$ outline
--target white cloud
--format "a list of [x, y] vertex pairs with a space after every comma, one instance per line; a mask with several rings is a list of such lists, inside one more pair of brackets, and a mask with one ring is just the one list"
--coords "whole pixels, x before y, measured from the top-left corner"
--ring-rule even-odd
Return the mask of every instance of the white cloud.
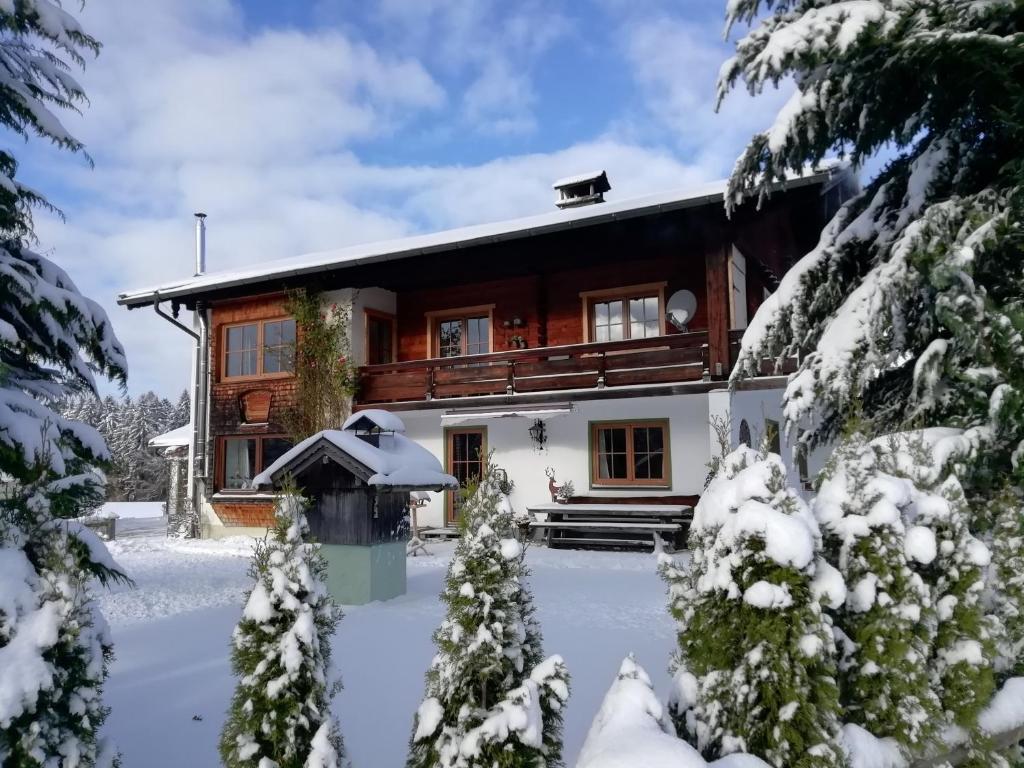
[[470, 122], [486, 132], [501, 134], [529, 133], [537, 127], [532, 108], [536, 99], [530, 79], [521, 72], [513, 72], [506, 61], [497, 60], [486, 67], [467, 89], [463, 98], [464, 115]]
[[[469, 166], [384, 164], [367, 160], [361, 144], [436, 113], [440, 104], [459, 103], [454, 113], [491, 131], [504, 120], [534, 120], [530, 78], [515, 79], [520, 58], [526, 68], [566, 32], [554, 16], [548, 27], [523, 14], [544, 14], [544, 5], [527, 4], [498, 31], [489, 30], [479, 4], [428, 0], [423, 6], [445, 6], [448, 16], [425, 24], [429, 36], [445, 45], [478, 46], [458, 64], [471, 83], [462, 100], [448, 95], [428, 72], [429, 60], [412, 46], [372, 47], [350, 32], [248, 31], [237, 8], [226, 0], [183, 0], [173, 3], [121, 1], [88, 4], [82, 22], [106, 47], [82, 78], [93, 103], [82, 118], [67, 124], [86, 140], [98, 163], [92, 172], [66, 156], [33, 148], [26, 158], [69, 216], [66, 225], [40, 214], [39, 238], [86, 292], [104, 303], [129, 354], [130, 388], [172, 394], [187, 384], [190, 362], [188, 338], [146, 309], [130, 312], [113, 304], [116, 293], [190, 275], [193, 262], [192, 212], [200, 208], [209, 214], [209, 267], [214, 270], [423, 231], [544, 212], [553, 206], [552, 179], [595, 166], [608, 169], [615, 199], [706, 180], [718, 170], [714, 162], [682, 163], [671, 151], [655, 149], [618, 132], [553, 151], [499, 158]], [[644, 74], [644, 87], [651, 96], [672, 85]], [[492, 31], [500, 56], [479, 55], [479, 47]], [[657, 119], [679, 121], [686, 109], [673, 107]], [[451, 39], [437, 37], [440, 28], [455, 30]]]
[[[697, 24], [666, 16], [645, 16], [627, 23], [624, 38], [624, 51], [639, 84], [643, 105], [660, 130], [669, 132], [682, 153], [704, 166], [718, 168], [718, 173], [727, 173], [741, 150], [753, 134], [768, 127], [791, 89], [785, 84], [779, 91], [769, 91], [754, 99], [741, 89], [727, 98], [718, 114], [714, 110], [717, 98], [716, 87], [719, 69], [731, 53], [731, 46], [721, 40], [718, 27], [710, 23]], [[634, 118], [619, 127], [628, 135], [648, 135], [644, 125]]]

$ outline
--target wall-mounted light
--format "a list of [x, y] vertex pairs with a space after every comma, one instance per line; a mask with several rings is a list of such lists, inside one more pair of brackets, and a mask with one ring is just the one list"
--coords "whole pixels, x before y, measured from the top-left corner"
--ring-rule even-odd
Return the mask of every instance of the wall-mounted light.
[[547, 440], [547, 434], [544, 421], [540, 419], [535, 419], [528, 431], [536, 450], [543, 450]]

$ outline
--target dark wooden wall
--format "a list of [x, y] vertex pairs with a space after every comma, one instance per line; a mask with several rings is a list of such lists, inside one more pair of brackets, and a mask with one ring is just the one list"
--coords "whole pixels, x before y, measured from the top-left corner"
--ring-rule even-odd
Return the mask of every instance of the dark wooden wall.
[[344, 468], [332, 462], [325, 465], [318, 462], [297, 477], [297, 482], [312, 503], [307, 513], [311, 536], [320, 543], [366, 545], [404, 540], [407, 536], [403, 523], [409, 494], [380, 491], [368, 485]]

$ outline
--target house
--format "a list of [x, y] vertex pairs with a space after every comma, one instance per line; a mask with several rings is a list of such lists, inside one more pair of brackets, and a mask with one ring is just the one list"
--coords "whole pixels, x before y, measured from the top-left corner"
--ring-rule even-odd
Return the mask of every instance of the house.
[[[797, 258], [815, 246], [822, 227], [857, 184], [849, 169], [836, 165], [793, 178], [759, 206], [747, 202], [729, 218], [722, 207], [727, 183], [621, 201], [605, 201], [611, 183], [602, 171], [557, 182], [557, 207], [546, 214], [281, 260], [229, 272], [205, 272], [205, 218], [197, 216], [197, 275], [176, 282], [120, 295], [118, 302], [131, 309], [150, 307], [195, 339], [193, 421], [201, 438], [192, 445], [188, 482], [204, 536], [260, 530], [270, 522], [273, 494], [252, 488], [252, 479], [292, 447], [281, 424], [296, 390], [290, 355], [298, 332], [284, 310], [286, 290], [306, 286], [350, 311], [350, 348], [360, 366], [360, 386], [352, 407], [400, 413], [408, 437], [427, 447], [461, 483], [477, 475], [489, 451], [515, 484], [511, 501], [518, 509], [550, 500], [548, 470], [559, 486], [571, 482], [577, 496], [601, 499], [694, 500], [703, 488], [708, 460], [717, 449], [710, 420], [729, 416], [732, 443], [766, 434], [778, 422], [782, 377], [766, 375], [729, 392], [725, 386], [746, 321]], [[458, 517], [455, 492], [443, 492], [419, 512], [420, 525], [443, 527]]]

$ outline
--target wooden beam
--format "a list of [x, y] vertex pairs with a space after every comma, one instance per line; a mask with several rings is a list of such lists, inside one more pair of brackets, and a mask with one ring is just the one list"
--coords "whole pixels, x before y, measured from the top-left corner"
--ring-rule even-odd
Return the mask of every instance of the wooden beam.
[[729, 355], [730, 305], [729, 284], [729, 262], [730, 244], [721, 230], [710, 233], [705, 252], [706, 287], [708, 327], [709, 371], [712, 379], [720, 379], [728, 376], [730, 372]]

